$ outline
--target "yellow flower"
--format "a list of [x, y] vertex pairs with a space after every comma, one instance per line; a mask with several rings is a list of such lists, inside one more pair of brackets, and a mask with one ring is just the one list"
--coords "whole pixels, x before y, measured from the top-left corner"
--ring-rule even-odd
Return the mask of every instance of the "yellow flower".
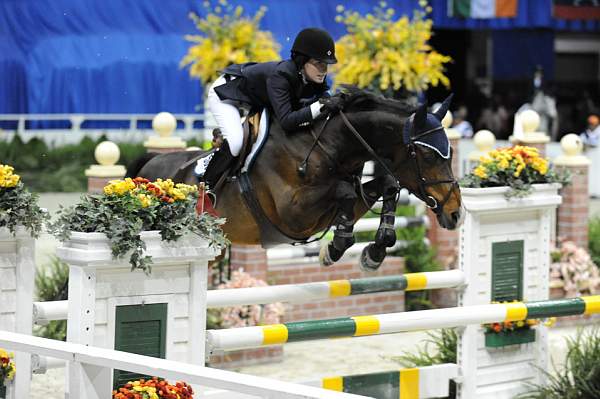
[[141, 193], [137, 196], [143, 208], [149, 207], [152, 203], [152, 201], [153, 197], [149, 195]]
[[479, 165], [474, 169], [473, 174], [482, 179], [488, 178], [486, 168], [482, 165]]
[[109, 181], [108, 185], [104, 187], [104, 193], [108, 195], [123, 195], [135, 189], [136, 185], [131, 178], [127, 178], [123, 180], [115, 180]]
[[375, 10], [375, 15], [371, 14], [361, 15], [357, 12], [338, 10], [342, 15], [336, 16], [336, 21], [344, 23], [348, 32], [336, 42], [336, 56], [340, 62], [332, 67], [332, 71], [335, 75], [335, 85], [350, 84], [363, 88], [385, 91], [405, 88], [409, 90], [423, 90], [430, 86], [444, 85], [449, 86], [449, 80], [444, 74], [444, 65], [452, 59], [436, 52], [427, 43], [431, 36], [432, 21], [425, 18], [426, 12], [416, 10], [411, 21], [405, 15], [393, 21], [394, 9], [384, 10], [385, 6], [380, 5]]
[[208, 11], [204, 19], [192, 12], [190, 15], [201, 35], [186, 35], [185, 39], [193, 43], [180, 63], [181, 67], [189, 66], [190, 76], [198, 78], [206, 85], [217, 78], [220, 70], [232, 63], [242, 63], [250, 61], [260, 62], [280, 60], [279, 51], [280, 47], [274, 39], [270, 32], [259, 30], [260, 21], [264, 15], [266, 8], [261, 6], [252, 18], [242, 16], [243, 10], [242, 6], [233, 7], [228, 5], [226, 1], [222, 1], [214, 9], [210, 11], [210, 3], [204, 5]]
[[20, 175], [13, 174], [14, 170], [12, 166], [0, 164], [0, 188], [10, 188], [14, 187], [19, 183], [20, 179]]

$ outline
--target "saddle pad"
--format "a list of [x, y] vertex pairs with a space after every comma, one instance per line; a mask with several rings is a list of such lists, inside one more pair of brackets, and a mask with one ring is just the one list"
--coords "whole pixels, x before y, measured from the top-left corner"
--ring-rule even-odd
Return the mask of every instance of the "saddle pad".
[[266, 110], [262, 110], [260, 117], [258, 135], [252, 147], [250, 154], [246, 158], [244, 165], [241, 171], [242, 173], [246, 173], [250, 168], [254, 162], [266, 140], [268, 134], [269, 116]]

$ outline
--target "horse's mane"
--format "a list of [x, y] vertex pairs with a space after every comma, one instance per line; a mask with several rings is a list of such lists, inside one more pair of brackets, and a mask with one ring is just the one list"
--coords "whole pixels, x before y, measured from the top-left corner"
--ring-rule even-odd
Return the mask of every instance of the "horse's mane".
[[351, 112], [354, 111], [385, 111], [407, 115], [407, 116], [415, 112], [416, 108], [405, 100], [398, 100], [384, 97], [363, 89], [360, 89], [354, 86], [342, 86], [342, 91], [335, 96], [344, 96], [344, 110]]

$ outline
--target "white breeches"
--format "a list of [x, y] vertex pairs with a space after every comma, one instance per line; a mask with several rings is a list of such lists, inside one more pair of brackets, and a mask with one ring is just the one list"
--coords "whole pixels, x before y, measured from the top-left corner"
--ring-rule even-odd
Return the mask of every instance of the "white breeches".
[[222, 101], [218, 96], [214, 89], [216, 87], [226, 83], [224, 76], [220, 76], [209, 88], [207, 99], [207, 105], [209, 110], [213, 115], [224, 137], [228, 142], [230, 150], [233, 156], [238, 156], [241, 150], [243, 142], [243, 132], [239, 108], [231, 104], [228, 100]]

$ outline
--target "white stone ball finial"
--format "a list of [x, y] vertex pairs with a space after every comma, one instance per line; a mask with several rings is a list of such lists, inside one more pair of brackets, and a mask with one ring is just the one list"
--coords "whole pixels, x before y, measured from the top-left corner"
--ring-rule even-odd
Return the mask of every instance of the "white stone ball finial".
[[476, 132], [473, 138], [474, 143], [476, 147], [479, 152], [487, 152], [493, 149], [495, 145], [496, 141], [495, 135], [491, 131], [483, 129], [485, 130], [480, 130]]
[[583, 143], [579, 136], [575, 134], [571, 133], [564, 136], [560, 141], [561, 147], [563, 151], [566, 156], [574, 156], [581, 155], [583, 151]]
[[111, 166], [116, 165], [119, 159], [120, 155], [120, 151], [118, 146], [114, 143], [110, 141], [103, 141], [96, 146], [94, 154], [95, 158], [99, 165], [106, 166]]
[[536, 132], [540, 124], [540, 118], [538, 113], [531, 109], [529, 109], [522, 112], [520, 116], [521, 121], [524, 134]]
[[155, 132], [161, 137], [167, 137], [171, 136], [176, 128], [177, 124], [176, 118], [172, 114], [168, 112], [160, 112], [153, 118], [152, 123], [152, 127]]
[[453, 116], [451, 112], [449, 111], [448, 110], [446, 114], [444, 117], [441, 122], [442, 126], [446, 129], [450, 128], [452, 124], [453, 120]]
[[586, 156], [582, 155], [583, 149], [583, 143], [581, 139], [578, 135], [572, 133], [564, 136], [560, 142], [563, 154], [557, 157], [554, 162], [556, 165], [565, 166], [582, 166], [590, 164], [590, 160]]

